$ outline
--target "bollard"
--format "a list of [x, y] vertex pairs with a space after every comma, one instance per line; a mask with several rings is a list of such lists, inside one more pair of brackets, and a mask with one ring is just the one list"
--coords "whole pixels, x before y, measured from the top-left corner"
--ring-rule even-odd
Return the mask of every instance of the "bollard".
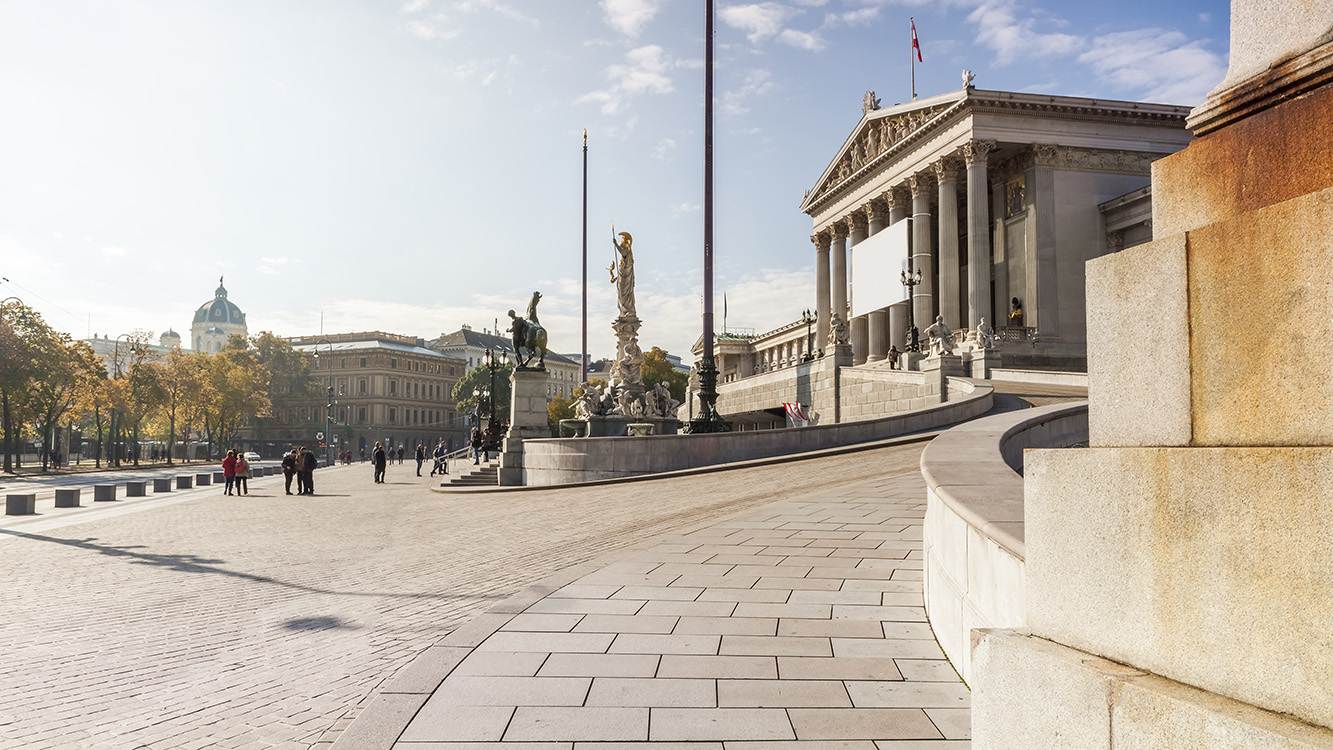
[[211, 484], [213, 475], [209, 473], [195, 474], [195, 486], [200, 487], [208, 486]]
[[6, 515], [30, 515], [35, 514], [35, 510], [36, 494], [9, 494], [6, 500]]
[[183, 475], [175, 477], [176, 489], [182, 489], [187, 490], [193, 488], [193, 477], [188, 475]]
[[116, 496], [117, 486], [113, 484], [111, 485], [94, 485], [94, 502], [116, 501]]
[[142, 497], [146, 496], [146, 481], [126, 481], [126, 497]]
[[225, 481], [225, 477], [224, 472], [220, 471], [212, 472], [212, 479], [213, 483], [218, 484], [223, 484]]
[[152, 480], [154, 493], [166, 493], [171, 491], [172, 487], [172, 480], [169, 478], [155, 478]]
[[265, 467], [264, 470], [266, 476], [270, 476], [276, 474], [276, 467], [269, 466], [271, 467]]
[[57, 489], [55, 492], [55, 508], [61, 508], [80, 507], [81, 489], [75, 488], [73, 489]]

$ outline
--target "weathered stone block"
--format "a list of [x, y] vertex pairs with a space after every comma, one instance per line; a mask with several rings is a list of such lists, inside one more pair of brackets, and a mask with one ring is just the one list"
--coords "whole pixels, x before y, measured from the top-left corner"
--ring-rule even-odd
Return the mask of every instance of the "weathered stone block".
[[80, 507], [81, 489], [77, 488], [71, 489], [57, 489], [55, 492], [55, 507], [60, 508]]
[[175, 477], [175, 483], [176, 489], [191, 489], [193, 486], [193, 477], [184, 475]]
[[210, 486], [212, 482], [212, 473], [201, 473], [195, 475], [195, 484], [199, 487]]
[[1027, 626], [1036, 634], [1259, 707], [1285, 713], [1322, 726], [1333, 726], [1333, 650], [1327, 646], [1333, 623], [1327, 592], [1333, 591], [1333, 539], [1326, 527], [1333, 514], [1333, 448], [1097, 448], [1026, 452]]
[[1159, 237], [1174, 235], [1333, 186], [1333, 156], [1326, 147], [1333, 138], [1333, 87], [1325, 87], [1277, 106], [1194, 141], [1187, 148], [1153, 163], [1153, 231]]
[[164, 493], [172, 491], [172, 478], [154, 478], [152, 481], [154, 493]]
[[1189, 317], [1192, 382], [1193, 440], [1194, 445], [1333, 445], [1333, 391], [1321, 375], [1333, 359], [1333, 234], [1326, 230], [1333, 226], [1333, 191], [1333, 187], [1192, 231], [1189, 235]]
[[110, 485], [95, 485], [94, 490], [94, 502], [116, 501], [117, 486], [112, 484]]
[[[141, 497], [146, 496], [147, 481], [126, 481], [126, 497]], [[115, 499], [114, 496], [109, 499]]]
[[[1191, 442], [1189, 324], [1186, 237], [1180, 233], [1087, 262], [1089, 432], [1091, 446], [1185, 446]], [[1134, 319], [1126, 320], [1128, 310]]]
[[972, 697], [972, 746], [974, 750], [1110, 750], [1174, 750], [1197, 747], [1212, 750], [1326, 750], [1333, 746], [1333, 732], [1226, 698], [1017, 631], [1003, 630], [974, 630]]

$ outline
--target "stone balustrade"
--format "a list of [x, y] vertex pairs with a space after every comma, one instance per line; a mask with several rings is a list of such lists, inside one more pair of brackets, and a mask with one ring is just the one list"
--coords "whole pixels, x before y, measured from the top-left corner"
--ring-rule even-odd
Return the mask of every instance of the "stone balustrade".
[[1087, 401], [1005, 413], [970, 422], [951, 429], [931, 442], [922, 454], [921, 465], [927, 488], [927, 509], [924, 530], [924, 598], [931, 625], [943, 650], [966, 682], [971, 680], [971, 630], [979, 628], [1022, 627], [1026, 601], [1023, 464], [1023, 452], [1029, 448], [1066, 447], [1088, 441]]

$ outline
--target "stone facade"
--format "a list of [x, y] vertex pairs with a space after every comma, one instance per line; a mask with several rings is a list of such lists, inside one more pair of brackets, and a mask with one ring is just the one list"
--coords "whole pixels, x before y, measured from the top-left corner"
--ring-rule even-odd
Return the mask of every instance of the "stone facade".
[[[1146, 225], [1141, 216], [1124, 226], [1108, 224], [1099, 206], [1148, 186], [1151, 162], [1184, 147], [1193, 136], [1183, 127], [1188, 109], [1172, 106], [968, 89], [866, 113], [805, 199], [801, 209], [813, 219], [819, 340], [824, 340], [830, 315], [850, 316], [848, 249], [896, 222], [909, 221], [912, 264], [924, 276], [913, 297], [915, 324], [922, 329], [939, 314], [952, 329], [974, 328], [983, 316], [996, 327], [1006, 365], [1083, 370], [1086, 350], [1083, 263], [1141, 240]], [[851, 319], [854, 363], [879, 361], [895, 343], [902, 350], [901, 335], [886, 308]], [[1024, 314], [1021, 325], [1009, 319], [1011, 299], [1019, 298]], [[898, 283], [891, 278], [870, 283]]]
[[[514, 356], [512, 342], [508, 334], [502, 335], [485, 331], [476, 331], [465, 325], [457, 331], [439, 336], [428, 343], [428, 347], [447, 356], [465, 361], [469, 368], [480, 366], [486, 350], [506, 354], [512, 362]], [[580, 383], [581, 367], [578, 361], [548, 350], [545, 359], [547, 374], [547, 398], [571, 398]]]

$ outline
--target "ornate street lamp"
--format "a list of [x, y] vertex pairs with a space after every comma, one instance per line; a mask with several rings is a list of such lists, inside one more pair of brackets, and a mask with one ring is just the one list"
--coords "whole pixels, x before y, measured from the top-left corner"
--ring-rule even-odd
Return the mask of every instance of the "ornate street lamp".
[[326, 429], [324, 433], [324, 441], [326, 449], [326, 466], [332, 465], [332, 432], [333, 410], [335, 403], [332, 379], [332, 356], [333, 348], [331, 343], [326, 339], [321, 339], [315, 343], [316, 349], [313, 355], [318, 369], [319, 356], [318, 345], [323, 344], [328, 346], [327, 381], [326, 394], [327, 398], [326, 409]]
[[907, 309], [908, 319], [905, 349], [910, 352], [920, 352], [919, 332], [914, 324], [913, 312], [914, 302], [914, 288], [923, 281], [920, 269], [910, 276], [905, 270], [901, 272], [900, 283], [908, 288], [909, 305]]
[[495, 379], [496, 370], [503, 368], [507, 362], [507, 356], [503, 351], [497, 356], [492, 350], [488, 349], [483, 358], [482, 364], [490, 371], [490, 388], [482, 394], [487, 399], [488, 407], [488, 414], [486, 447], [489, 451], [491, 446], [498, 444], [499, 432], [496, 416], [495, 401], [496, 388]]
[[812, 327], [817, 321], [817, 315], [808, 309], [804, 309], [801, 320], [807, 327], [807, 348], [802, 360], [806, 362], [811, 361], [815, 359], [813, 343], [813, 334]]

